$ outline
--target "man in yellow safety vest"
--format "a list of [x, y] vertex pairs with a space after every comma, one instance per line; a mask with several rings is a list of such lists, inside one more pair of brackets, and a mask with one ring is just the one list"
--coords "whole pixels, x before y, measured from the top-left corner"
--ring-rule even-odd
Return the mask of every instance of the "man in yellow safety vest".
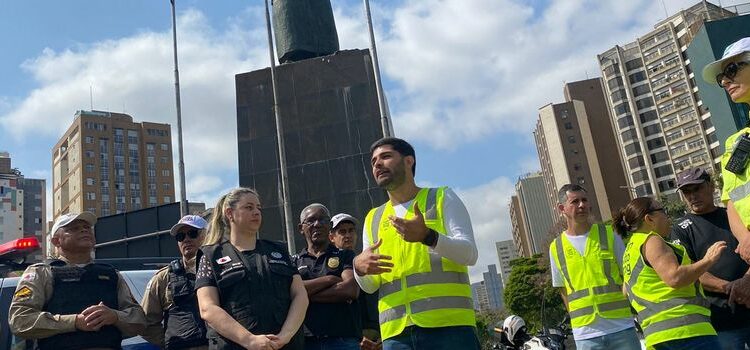
[[364, 223], [363, 234], [363, 252], [355, 258], [355, 277], [363, 291], [370, 293], [378, 292], [378, 312], [384, 350], [403, 349], [480, 349], [475, 327], [475, 317], [467, 266], [475, 264], [478, 256], [470, 219], [465, 206], [453, 191], [447, 187], [431, 188], [418, 188], [414, 180], [416, 161], [414, 148], [406, 141], [395, 138], [385, 138], [375, 142], [371, 147], [372, 172], [377, 184], [388, 192], [389, 201], [369, 212]]
[[591, 208], [586, 191], [582, 186], [575, 184], [566, 184], [559, 190], [557, 210], [566, 219], [567, 227], [550, 245], [552, 285], [560, 288], [561, 295], [570, 316], [573, 335], [578, 349], [610, 350], [615, 349], [641, 349], [634, 327], [634, 323], [629, 304], [622, 290], [622, 257], [625, 249], [621, 238], [613, 233], [611, 226], [602, 224], [593, 224], [591, 217]]

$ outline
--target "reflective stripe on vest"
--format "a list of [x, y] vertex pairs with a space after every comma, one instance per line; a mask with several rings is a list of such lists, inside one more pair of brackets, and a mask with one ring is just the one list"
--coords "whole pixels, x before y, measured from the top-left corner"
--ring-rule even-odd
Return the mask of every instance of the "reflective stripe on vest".
[[[661, 312], [683, 305], [692, 305], [709, 308], [710, 304], [705, 298], [701, 297], [699, 281], [696, 281], [693, 285], [695, 289], [696, 296], [691, 298], [677, 297], [667, 300], [659, 302], [652, 302], [637, 296], [633, 291], [631, 287], [637, 283], [638, 276], [642, 273], [645, 266], [642, 259], [639, 259], [632, 271], [627, 286], [629, 298], [635, 301], [639, 304], [645, 307], [642, 311], [638, 312], [637, 317], [640, 324], [643, 325], [646, 320]], [[668, 324], [673, 328], [690, 324], [704, 322], [710, 322], [710, 318], [703, 315], [689, 315], [692, 316], [701, 316], [699, 317], [682, 317], [660, 321], [643, 329], [645, 336], [664, 330], [662, 327], [652, 328], [653, 325], [659, 324], [663, 325]], [[696, 321], [688, 323], [688, 319]]]
[[[594, 321], [595, 317], [584, 318], [596, 315], [607, 318], [627, 318], [630, 314], [630, 306], [626, 298], [622, 293], [622, 286], [616, 282], [613, 276], [613, 264], [616, 258], [608, 259], [600, 259], [604, 276], [607, 284], [594, 287], [585, 286], [582, 290], [580, 286], [574, 284], [570, 274], [563, 244], [563, 235], [554, 240], [555, 251], [560, 270], [566, 283], [566, 289], [569, 311], [572, 324], [574, 328], [584, 326]], [[610, 252], [614, 247], [609, 247], [609, 236], [605, 224], [597, 224], [599, 251], [604, 252]], [[576, 301], [580, 301], [578, 306], [574, 305]], [[583, 260], [587, 260], [586, 256], [582, 256]], [[589, 298], [588, 302], [582, 299]], [[593, 235], [588, 238], [593, 239]], [[591, 244], [587, 241], [586, 245]], [[605, 315], [602, 313], [610, 313]]]
[[[400, 305], [390, 305], [379, 303], [379, 321], [382, 327], [386, 323], [404, 318], [411, 314], [415, 314], [446, 309], [463, 309], [473, 314], [473, 300], [470, 295], [435, 295], [427, 297], [420, 296], [418, 289], [402, 297], [395, 296], [394, 303], [404, 303]], [[413, 287], [436, 285], [433, 288], [443, 288], [438, 285], [453, 284], [470, 285], [469, 277], [467, 272], [451, 271], [444, 271], [442, 258], [438, 255], [427, 251], [429, 258], [429, 271], [406, 274], [408, 270], [404, 271], [404, 275], [389, 282], [382, 281], [379, 290], [379, 299], [381, 300], [400, 292], [405, 293]], [[418, 199], [422, 197], [425, 201], [423, 212], [425, 221], [443, 220], [439, 215], [438, 200], [439, 188], [433, 188], [425, 189], [427, 193], [423, 192], [415, 198], [415, 205], [419, 204]], [[388, 203], [380, 206], [373, 211], [370, 226], [370, 238], [373, 245], [380, 239], [379, 232], [381, 221], [385, 220], [384, 216]], [[383, 333], [384, 338], [396, 335]], [[399, 332], [398, 328], [394, 329], [389, 326], [390, 331]], [[380, 328], [382, 333], [384, 328]]]
[[747, 182], [733, 189], [729, 192], [729, 196], [730, 198], [733, 202], [737, 202], [744, 199], [745, 198], [750, 195], [750, 182]]
[[[612, 267], [609, 260], [604, 260], [603, 263], [604, 264], [603, 269], [609, 285], [594, 287], [592, 288], [595, 294], [603, 294], [621, 291], [621, 286], [616, 284], [611, 274], [611, 269]], [[560, 264], [560, 268], [564, 278], [571, 290], [574, 288], [569, 273], [562, 243], [562, 235], [555, 240], [555, 242], [558, 260]], [[605, 224], [597, 224], [599, 239], [600, 251], [609, 251], [607, 233]], [[589, 289], [581, 289], [579, 290], [570, 292], [567, 296], [569, 302], [589, 296]]]
[[[657, 344], [675, 340], [707, 335], [717, 335], [710, 323], [710, 307], [708, 301], [704, 298], [699, 281], [695, 281], [692, 285], [676, 288], [668, 286], [660, 277], [653, 268], [646, 265], [642, 251], [646, 241], [653, 235], [658, 239], [663, 239], [654, 232], [648, 234], [636, 232], [630, 239], [625, 254], [629, 258], [624, 263], [627, 280], [626, 287], [631, 305], [637, 312], [637, 318], [643, 330], [646, 346], [650, 348]], [[673, 250], [680, 265], [684, 266], [692, 264], [683, 247], [664, 242]]]

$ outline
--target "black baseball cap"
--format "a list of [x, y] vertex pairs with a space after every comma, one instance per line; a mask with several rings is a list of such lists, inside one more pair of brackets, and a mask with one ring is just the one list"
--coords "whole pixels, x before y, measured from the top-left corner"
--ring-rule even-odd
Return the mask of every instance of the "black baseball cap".
[[691, 168], [677, 175], [677, 186], [678, 190], [685, 186], [695, 184], [699, 184], [710, 181], [710, 174], [706, 170], [702, 168], [697, 167], [695, 168]]

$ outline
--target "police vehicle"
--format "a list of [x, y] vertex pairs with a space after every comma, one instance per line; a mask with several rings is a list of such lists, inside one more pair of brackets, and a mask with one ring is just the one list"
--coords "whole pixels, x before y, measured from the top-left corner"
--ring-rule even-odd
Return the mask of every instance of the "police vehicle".
[[[0, 350], [30, 350], [34, 348], [33, 342], [16, 337], [9, 332], [8, 317], [9, 307], [20, 275], [29, 264], [25, 261], [29, 254], [40, 249], [39, 243], [35, 237], [29, 237], [11, 241], [0, 245]], [[116, 267], [125, 267], [121, 272], [127, 283], [134, 297], [137, 301], [141, 300], [148, 282], [158, 267], [168, 263], [169, 258], [161, 258], [154, 261], [145, 262], [128, 259], [105, 261], [100, 262], [110, 263]], [[147, 342], [142, 337], [138, 336], [122, 340], [122, 349], [127, 350], [135, 350], [158, 349], [158, 347]]]

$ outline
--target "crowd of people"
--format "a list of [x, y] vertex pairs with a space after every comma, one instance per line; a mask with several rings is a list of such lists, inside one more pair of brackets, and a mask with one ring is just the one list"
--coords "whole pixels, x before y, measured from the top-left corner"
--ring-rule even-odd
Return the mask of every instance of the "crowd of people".
[[[750, 124], [728, 138], [721, 164], [722, 181], [721, 198], [727, 208], [717, 207], [714, 202], [715, 185], [709, 171], [699, 168], [687, 169], [677, 175], [677, 192], [687, 208], [685, 215], [672, 223], [663, 205], [656, 199], [649, 197], [635, 198], [614, 214], [612, 225], [596, 224], [591, 220], [591, 209], [585, 189], [578, 185], [566, 185], [560, 188], [558, 210], [567, 222], [567, 229], [552, 241], [549, 249], [553, 287], [559, 287], [570, 318], [577, 349], [641, 349], [632, 318], [641, 327], [646, 346], [650, 349], [709, 349], [746, 350], [750, 344], [750, 202]], [[735, 103], [750, 104], [750, 38], [744, 38], [726, 47], [722, 58], [706, 66], [702, 75], [707, 82], [717, 82]]]
[[[313, 202], [300, 212], [298, 230], [308, 244], [292, 257], [283, 243], [258, 238], [262, 227], [261, 198], [253, 188], [237, 188], [220, 197], [208, 222], [198, 215], [187, 215], [170, 229], [182, 256], [154, 274], [140, 304], [135, 301], [120, 273], [111, 266], [93, 262], [95, 216], [88, 212], [60, 215], [49, 234], [58, 255], [52, 260], [30, 266], [20, 279], [10, 307], [9, 325], [16, 336], [36, 340], [38, 349], [119, 349], [121, 338], [140, 334], [150, 342], [166, 349], [374, 349], [397, 350], [424, 349], [480, 349], [467, 267], [476, 264], [478, 254], [469, 214], [459, 197], [449, 187], [421, 188], [415, 184], [416, 156], [411, 144], [397, 138], [383, 138], [371, 146], [372, 176], [390, 200], [369, 212], [362, 221], [346, 213], [332, 215], [325, 205]], [[728, 138], [722, 164], [724, 209], [713, 204], [714, 184], [708, 171], [696, 168], [678, 174], [677, 189], [689, 212], [673, 225], [660, 202], [648, 196], [634, 199], [615, 214], [612, 225], [593, 222], [586, 190], [575, 183], [561, 186], [557, 208], [568, 227], [549, 245], [552, 284], [560, 289], [578, 349], [640, 349], [634, 316], [642, 330], [647, 347], [655, 349], [746, 349], [750, 342], [750, 178], [750, 126]], [[706, 67], [703, 76], [724, 88], [734, 102], [750, 104], [750, 37], [729, 45], [721, 59]], [[360, 254], [353, 252], [361, 229], [363, 248]]]
[[[236, 188], [219, 198], [208, 221], [199, 215], [186, 215], [169, 230], [182, 256], [157, 272], [149, 282], [140, 305], [134, 299], [120, 273], [111, 266], [93, 261], [95, 215], [87, 212], [61, 215], [50, 232], [58, 255], [54, 260], [32, 265], [22, 275], [10, 307], [10, 330], [19, 337], [36, 340], [39, 349], [119, 349], [121, 338], [140, 334], [149, 342], [165, 349], [363, 349], [367, 350], [436, 349], [479, 349], [473, 304], [467, 266], [475, 264], [478, 256], [468, 212], [456, 194], [448, 188], [420, 188], [415, 184], [416, 156], [411, 144], [396, 138], [384, 138], [372, 144], [372, 176], [388, 194], [390, 201], [372, 210], [363, 221], [347, 213], [332, 214], [324, 204], [312, 203], [301, 211], [297, 228], [307, 246], [291, 257], [284, 243], [258, 238], [262, 227], [261, 198], [253, 188]], [[358, 255], [354, 252], [359, 233], [363, 232], [363, 251]]]

